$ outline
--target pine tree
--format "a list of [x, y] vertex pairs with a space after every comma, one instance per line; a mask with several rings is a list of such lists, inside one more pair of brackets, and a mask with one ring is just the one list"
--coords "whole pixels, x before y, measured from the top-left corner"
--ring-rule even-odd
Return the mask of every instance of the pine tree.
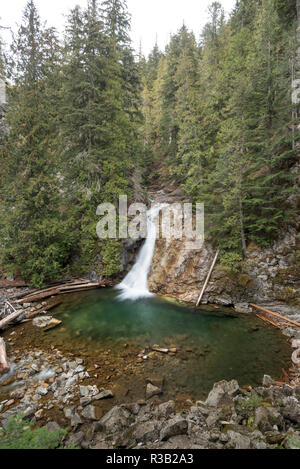
[[96, 207], [102, 202], [116, 203], [120, 195], [126, 194], [131, 197], [131, 177], [138, 151], [137, 138], [137, 122], [139, 113], [138, 90], [138, 69], [131, 50], [127, 31], [129, 24], [124, 2], [103, 2], [100, 9], [98, 1], [94, 0], [89, 2], [86, 10], [82, 11], [78, 8], [72, 11], [68, 23], [66, 39], [62, 106], [61, 110], [62, 130], [62, 172], [65, 176], [66, 194], [69, 200], [69, 220], [73, 220], [73, 232], [77, 234], [74, 241], [79, 268], [83, 270], [89, 268], [102, 257], [104, 266], [103, 273], [110, 275], [118, 272], [120, 268], [120, 261], [110, 261], [104, 251], [109, 253], [109, 244], [114, 252], [120, 248], [120, 244], [96, 241]]
[[68, 257], [68, 236], [60, 219], [59, 206], [58, 182], [55, 172], [55, 163], [53, 143], [56, 132], [57, 118], [53, 96], [53, 81], [48, 81], [56, 66], [59, 54], [53, 31], [45, 30], [41, 27], [39, 16], [33, 1], [29, 1], [24, 12], [23, 21], [15, 41], [12, 46], [12, 67], [11, 74], [14, 84], [10, 91], [6, 120], [10, 130], [1, 152], [1, 156], [6, 162], [4, 183], [1, 190], [2, 202], [1, 237], [4, 241], [1, 245], [1, 264], [10, 271], [18, 271], [33, 284], [38, 286], [61, 275]]

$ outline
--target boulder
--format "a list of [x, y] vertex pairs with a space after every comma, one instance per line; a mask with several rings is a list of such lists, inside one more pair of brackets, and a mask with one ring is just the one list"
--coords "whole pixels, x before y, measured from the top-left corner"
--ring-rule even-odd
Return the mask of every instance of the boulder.
[[49, 432], [52, 431], [60, 430], [61, 428], [58, 423], [54, 421], [49, 421], [51, 422], [48, 422], [46, 426], [43, 428], [47, 428], [47, 429]]
[[71, 434], [66, 441], [65, 446], [68, 447], [74, 446], [79, 447], [85, 436], [83, 432], [81, 431], [74, 434]]
[[216, 407], [220, 405], [230, 405], [230, 399], [237, 395], [239, 391], [239, 383], [235, 380], [229, 381], [231, 382], [223, 381], [219, 382], [215, 384], [207, 399], [205, 403], [208, 406], [212, 407]]
[[158, 413], [164, 417], [167, 417], [175, 412], [175, 402], [172, 400], [169, 401], [164, 403], [163, 403], [158, 406]]
[[259, 428], [263, 432], [272, 431], [274, 426], [281, 427], [283, 426], [283, 418], [279, 411], [273, 407], [265, 407], [261, 406], [256, 409], [254, 422], [255, 426]]
[[284, 405], [284, 406], [282, 410], [282, 414], [284, 418], [295, 424], [300, 425], [300, 405], [296, 399], [292, 397], [288, 398], [283, 399]]
[[157, 395], [161, 394], [162, 392], [160, 388], [151, 384], [152, 383], [148, 383], [146, 389], [146, 399], [149, 399], [154, 396]]
[[227, 445], [228, 448], [239, 449], [239, 450], [246, 449], [250, 449], [251, 445], [251, 441], [250, 438], [234, 431], [228, 430], [227, 435], [229, 438]]
[[133, 437], [139, 442], [148, 443], [146, 442], [155, 441], [159, 438], [159, 426], [160, 428], [159, 422], [153, 420], [153, 421], [144, 422], [139, 424], [138, 425], [135, 430], [133, 434]]
[[44, 316], [42, 317], [37, 317], [33, 319], [33, 325], [39, 328], [46, 329], [48, 330], [52, 328], [56, 327], [61, 324], [63, 322], [56, 319], [51, 316]]
[[86, 419], [89, 420], [97, 420], [96, 414], [96, 410], [94, 406], [90, 405], [88, 405], [88, 406], [84, 408], [85, 409], [81, 412], [81, 416]]
[[76, 411], [76, 407], [74, 406], [69, 408], [64, 408], [64, 411], [65, 417], [71, 421], [71, 427], [76, 427], [81, 424], [82, 424], [82, 421], [79, 415]]
[[176, 417], [166, 422], [166, 423], [165, 427], [161, 429], [160, 436], [160, 440], [163, 441], [167, 440], [172, 437], [174, 436], [183, 435], [187, 434], [188, 428], [188, 421], [179, 415], [176, 416]]
[[127, 427], [130, 415], [129, 411], [124, 408], [125, 407], [119, 406], [115, 406], [106, 414], [102, 418], [99, 422], [100, 428], [108, 433], [114, 433], [118, 431], [122, 428]]

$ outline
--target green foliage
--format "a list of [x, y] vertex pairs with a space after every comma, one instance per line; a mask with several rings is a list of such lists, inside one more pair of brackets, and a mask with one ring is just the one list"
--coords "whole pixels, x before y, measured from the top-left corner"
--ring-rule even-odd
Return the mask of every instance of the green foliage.
[[[295, 112], [291, 103], [292, 68], [296, 49], [295, 32], [296, 0], [238, 0], [230, 19], [226, 21], [221, 3], [213, 1], [209, 9], [209, 20], [203, 31], [199, 44], [185, 25], [173, 35], [163, 54], [156, 44], [146, 61], [140, 51], [139, 62], [134, 57], [129, 38], [130, 19], [125, 0], [88, 0], [86, 8], [75, 7], [69, 14], [63, 46], [53, 29], [42, 25], [34, 2], [29, 0], [24, 11], [23, 22], [13, 43], [6, 72], [11, 80], [6, 118], [10, 131], [0, 146], [0, 270], [18, 273], [37, 287], [70, 272], [84, 274], [93, 268], [105, 275], [116, 275], [121, 269], [121, 250], [119, 241], [103, 242], [96, 237], [96, 209], [103, 201], [116, 204], [121, 193], [134, 198], [134, 173], [142, 167], [144, 180], [154, 182], [163, 166], [183, 189], [192, 202], [205, 202], [206, 233], [210, 241], [220, 248], [222, 264], [232, 272], [237, 272], [251, 240], [261, 246], [268, 246], [294, 218], [295, 210], [289, 202], [297, 179], [292, 169], [298, 159], [295, 150], [299, 136], [293, 131]], [[3, 62], [0, 58], [0, 75], [4, 74]]]
[[109, 276], [113, 276], [121, 272], [121, 250], [122, 244], [117, 240], [106, 240], [103, 244], [101, 251], [102, 262], [103, 266], [103, 275]]
[[144, 97], [145, 133], [147, 137], [147, 154], [153, 154], [153, 159], [167, 156], [171, 174], [175, 175], [185, 192], [193, 202], [205, 202], [206, 235], [221, 251], [222, 264], [231, 271], [237, 272], [246, 253], [247, 245], [252, 241], [263, 247], [268, 246], [293, 220], [296, 211], [289, 203], [290, 195], [295, 192], [295, 172], [291, 171], [297, 160], [294, 137], [291, 131], [293, 115], [291, 100], [291, 66], [296, 46], [294, 35], [295, 1], [265, 0], [239, 0], [228, 22], [224, 20], [224, 13], [220, 2], [213, 2], [210, 8], [210, 19], [203, 32], [200, 45], [196, 44], [192, 34], [184, 26], [171, 39], [165, 54], [159, 61], [144, 67]]
[[0, 449], [59, 449], [62, 440], [67, 432], [62, 429], [50, 431], [46, 428], [31, 429], [32, 424], [22, 420], [22, 414], [17, 417], [10, 419], [4, 430], [0, 430]]
[[131, 49], [128, 32], [130, 24], [125, 0], [108, 0], [101, 3], [97, 0], [89, 0], [86, 9], [75, 8], [71, 11], [67, 22], [64, 46], [60, 45], [54, 30], [42, 26], [34, 2], [30, 0], [26, 6], [21, 27], [11, 48], [9, 73], [13, 84], [9, 91], [9, 100], [6, 118], [10, 131], [0, 149], [0, 192], [1, 196], [0, 211], [0, 263], [3, 270], [18, 273], [36, 287], [57, 279], [69, 271], [83, 274], [98, 266], [103, 256], [106, 276], [119, 272], [120, 263], [116, 248], [103, 247], [96, 235], [96, 208], [103, 202], [117, 203], [119, 195], [127, 194], [131, 198], [132, 174], [141, 154], [138, 136], [138, 125], [140, 120], [139, 99], [139, 71]]

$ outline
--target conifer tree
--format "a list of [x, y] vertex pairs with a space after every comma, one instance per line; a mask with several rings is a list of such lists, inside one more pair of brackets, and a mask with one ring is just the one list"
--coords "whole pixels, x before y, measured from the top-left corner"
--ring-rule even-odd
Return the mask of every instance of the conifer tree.
[[52, 101], [53, 95], [53, 81], [48, 81], [56, 66], [58, 58], [57, 42], [53, 31], [43, 29], [34, 2], [30, 0], [25, 9], [22, 23], [15, 41], [12, 46], [12, 62], [11, 77], [14, 84], [10, 90], [7, 114], [6, 118], [10, 130], [2, 148], [1, 155], [6, 162], [5, 183], [2, 188], [2, 202], [1, 237], [4, 241], [1, 245], [1, 264], [10, 271], [18, 271], [28, 280], [38, 286], [61, 275], [68, 257], [68, 237], [60, 218], [58, 184], [56, 175], [55, 152], [53, 144], [57, 121], [55, 105]]

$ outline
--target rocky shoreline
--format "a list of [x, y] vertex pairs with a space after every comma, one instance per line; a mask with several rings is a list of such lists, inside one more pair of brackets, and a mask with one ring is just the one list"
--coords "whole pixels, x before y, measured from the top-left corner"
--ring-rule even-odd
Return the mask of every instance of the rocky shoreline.
[[[5, 377], [0, 384], [7, 389], [7, 395], [0, 402], [0, 426], [4, 429], [10, 418], [23, 413], [25, 419], [40, 427], [46, 427], [50, 430], [61, 428], [67, 429], [68, 433], [62, 443], [66, 447], [74, 445], [86, 449], [257, 449], [300, 448], [300, 366], [294, 365], [297, 372], [289, 384], [278, 386], [272, 384], [273, 379], [265, 375], [263, 386], [255, 388], [241, 388], [236, 381], [216, 383], [205, 402], [187, 400], [180, 410], [174, 401], [162, 402], [163, 381], [151, 376], [145, 384], [145, 399], [132, 403], [124, 397], [124, 402], [114, 406], [114, 393], [108, 388], [101, 388], [91, 383], [93, 376], [82, 358], [67, 358], [63, 353], [53, 346], [51, 353], [40, 350], [31, 351], [26, 354], [23, 350], [15, 349], [9, 358], [13, 365], [12, 374]], [[20, 289], [4, 289], [2, 293], [1, 302], [20, 294]], [[299, 330], [289, 327], [288, 335], [293, 338], [295, 347], [300, 339]], [[16, 333], [12, 328], [8, 341], [13, 341]], [[42, 305], [25, 305], [33, 311]], [[8, 314], [8, 309], [2, 309], [2, 317]], [[100, 408], [105, 400], [105, 412]]]
[[[100, 401], [113, 399], [113, 393], [108, 389], [99, 389], [95, 386], [84, 386], [84, 381], [89, 375], [81, 359], [68, 360], [54, 349], [52, 355], [41, 352], [32, 352], [15, 362], [15, 373], [22, 387], [17, 387], [11, 391], [9, 399], [0, 402], [0, 425], [4, 430], [10, 418], [22, 414], [24, 419], [50, 430], [65, 428], [68, 432], [62, 443], [66, 447], [76, 445], [84, 449], [277, 449], [300, 449], [300, 386], [274, 386], [268, 384], [270, 378], [264, 377], [265, 386], [254, 388], [240, 388], [236, 381], [216, 383], [205, 401], [187, 402], [184, 410], [178, 412], [174, 401], [155, 403], [155, 396], [161, 392], [162, 383], [150, 379], [145, 389], [145, 400], [114, 406], [101, 417], [98, 413]], [[70, 404], [75, 395], [80, 403], [74, 405]], [[9, 376], [6, 380], [6, 386], [11, 382]]]

